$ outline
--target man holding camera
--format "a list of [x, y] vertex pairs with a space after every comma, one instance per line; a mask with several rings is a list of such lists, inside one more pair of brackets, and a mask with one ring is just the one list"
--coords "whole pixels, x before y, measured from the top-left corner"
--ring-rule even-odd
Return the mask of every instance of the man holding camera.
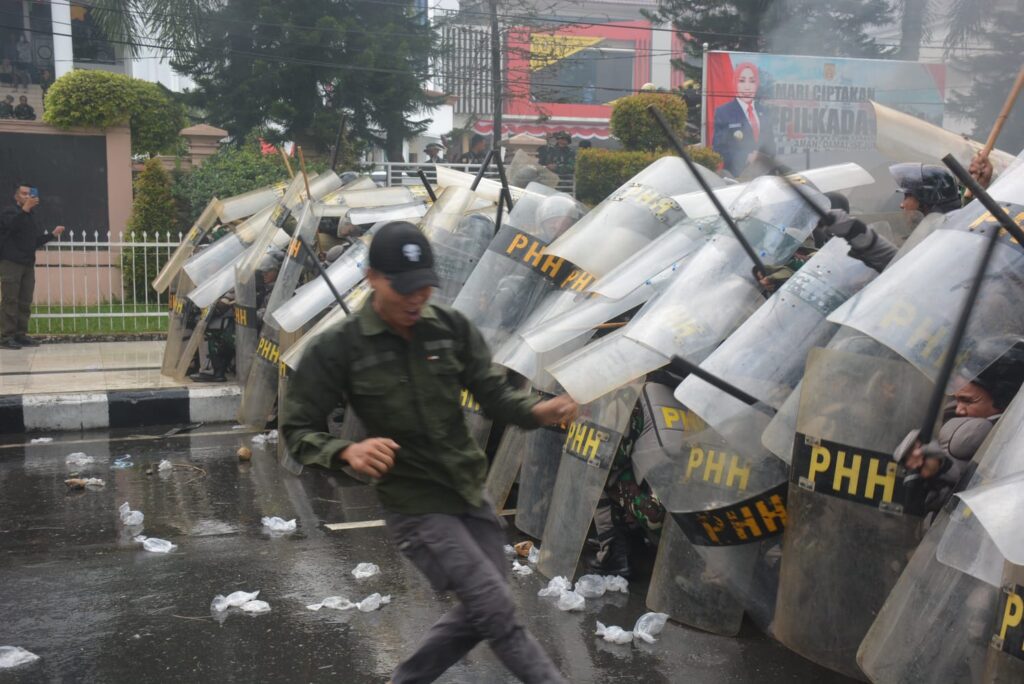
[[39, 228], [34, 220], [33, 211], [40, 203], [37, 189], [25, 183], [17, 183], [14, 187], [14, 205], [6, 208], [0, 213], [0, 348], [16, 350], [26, 346], [36, 346], [40, 343], [27, 335], [35, 282], [34, 270], [36, 250], [63, 233], [65, 226], [57, 226], [51, 233]]

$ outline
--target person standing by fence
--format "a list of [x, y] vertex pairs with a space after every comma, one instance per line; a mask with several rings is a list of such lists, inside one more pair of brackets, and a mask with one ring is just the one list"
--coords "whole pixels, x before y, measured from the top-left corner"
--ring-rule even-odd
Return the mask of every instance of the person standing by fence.
[[20, 349], [25, 346], [36, 346], [40, 343], [27, 335], [35, 283], [35, 256], [38, 249], [64, 232], [64, 226], [57, 226], [51, 233], [39, 228], [34, 220], [33, 211], [40, 203], [37, 189], [27, 184], [18, 182], [14, 187], [14, 206], [7, 207], [0, 214], [0, 349]]

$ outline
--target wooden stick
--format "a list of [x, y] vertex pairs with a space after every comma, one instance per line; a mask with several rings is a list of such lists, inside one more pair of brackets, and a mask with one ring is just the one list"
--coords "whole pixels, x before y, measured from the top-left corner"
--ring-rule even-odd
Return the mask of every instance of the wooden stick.
[[992, 130], [984, 147], [979, 154], [980, 157], [987, 158], [994, 147], [997, 139], [1012, 109], [1019, 94], [1024, 86], [1024, 66], [1022, 66], [1018, 74], [1015, 82], [996, 120]]
[[301, 172], [302, 172], [305, 185], [307, 199], [312, 200], [312, 197], [309, 184], [308, 176], [304, 159], [303, 151], [301, 147], [297, 147], [297, 152], [299, 159]]
[[283, 146], [279, 146], [278, 149], [281, 155], [290, 178], [294, 178], [294, 174], [295, 175]]

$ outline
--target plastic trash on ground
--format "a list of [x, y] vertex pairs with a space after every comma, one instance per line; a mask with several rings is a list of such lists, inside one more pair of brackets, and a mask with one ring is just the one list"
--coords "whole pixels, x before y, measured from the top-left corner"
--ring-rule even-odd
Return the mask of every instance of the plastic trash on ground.
[[133, 467], [132, 459], [132, 455], [124, 455], [113, 462], [111, 466], [112, 469], [125, 469]]
[[547, 586], [538, 592], [538, 596], [545, 597], [559, 597], [564, 593], [570, 590], [572, 585], [566, 577], [562, 576], [558, 576], [550, 580]]
[[534, 547], [534, 545], [532, 541], [527, 540], [527, 541], [520, 542], [514, 545], [514, 549], [517, 555], [524, 558], [527, 558]]
[[169, 541], [157, 538], [140, 537], [145, 551], [156, 553], [168, 553], [178, 547]]
[[585, 598], [597, 598], [603, 596], [607, 589], [607, 582], [605, 577], [591, 574], [580, 577], [576, 582], [574, 591]]
[[530, 549], [527, 559], [528, 563], [535, 565], [539, 562], [539, 548], [535, 546]]
[[627, 631], [617, 626], [606, 626], [599, 621], [596, 624], [597, 628], [595, 634], [602, 637], [606, 641], [617, 644], [626, 644], [632, 642], [634, 636], [633, 632]]
[[380, 573], [380, 569], [376, 564], [370, 563], [359, 563], [352, 571], [352, 575], [357, 579], [363, 579], [371, 577]]
[[163, 472], [169, 471], [173, 470], [173, 464], [169, 460], [164, 459], [159, 462], [158, 471]]
[[511, 545], [505, 545], [503, 549], [505, 554], [506, 555], [511, 557], [512, 556], [516, 554], [514, 547]]
[[634, 627], [633, 632], [634, 637], [649, 643], [653, 643], [656, 641], [655, 637], [662, 632], [666, 624], [668, 618], [668, 614], [662, 613], [648, 612], [641, 616], [637, 621]]
[[362, 612], [372, 612], [378, 610], [382, 605], [386, 605], [390, 603], [391, 599], [390, 595], [382, 595], [378, 593], [374, 593], [361, 601], [355, 604], [356, 608]]
[[135, 511], [131, 510], [129, 504], [126, 502], [119, 507], [119, 514], [122, 524], [128, 527], [133, 527], [142, 526], [144, 519], [144, 514], [139, 511]]
[[0, 670], [14, 668], [34, 662], [40, 659], [40, 657], [21, 647], [11, 646], [0, 646]]
[[313, 611], [318, 611], [322, 608], [327, 608], [337, 610], [348, 610], [356, 607], [356, 605], [346, 598], [339, 596], [326, 597], [322, 602], [315, 604], [307, 605], [306, 608]]
[[606, 592], [619, 592], [625, 594], [629, 593], [628, 581], [624, 578], [620, 576], [604, 576]]
[[533, 574], [533, 570], [527, 565], [520, 564], [518, 561], [513, 561], [513, 566], [512, 568], [513, 572], [521, 576], [528, 576]]
[[105, 481], [100, 478], [71, 478], [64, 481], [67, 486], [72, 489], [80, 489], [91, 488], [96, 489], [105, 487]]
[[222, 612], [231, 607], [240, 607], [256, 599], [260, 592], [258, 590], [254, 592], [236, 591], [227, 596], [219, 595], [215, 596], [211, 603], [211, 609], [215, 612]]
[[294, 532], [296, 529], [296, 520], [292, 519], [287, 521], [277, 516], [271, 517], [263, 517], [261, 520], [263, 526], [271, 532], [283, 533]]
[[30, 440], [30, 444], [45, 444], [53, 442], [53, 437], [41, 437], [39, 438], [35, 438]]
[[76, 452], [68, 455], [66, 458], [66, 465], [74, 467], [79, 467], [92, 464], [95, 462], [94, 458], [82, 452]]
[[271, 443], [276, 443], [278, 440], [278, 432], [276, 429], [262, 434], [258, 434], [252, 437], [251, 442], [255, 445], [262, 446]]
[[579, 594], [573, 591], [564, 591], [558, 599], [557, 606], [560, 610], [567, 611], [581, 611], [585, 606], [585, 598]]
[[270, 612], [271, 608], [267, 602], [259, 600], [251, 600], [239, 607], [243, 612], [254, 615]]

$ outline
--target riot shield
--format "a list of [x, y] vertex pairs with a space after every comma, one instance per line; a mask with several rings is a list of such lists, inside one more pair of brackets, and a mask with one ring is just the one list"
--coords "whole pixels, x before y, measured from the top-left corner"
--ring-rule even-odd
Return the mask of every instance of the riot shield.
[[197, 322], [182, 350], [181, 354], [170, 374], [173, 379], [182, 383], [186, 378], [193, 359], [199, 349], [199, 345], [203, 342], [209, 322], [214, 312], [213, 307], [208, 307], [200, 309]]
[[[663, 157], [654, 162], [613, 193], [551, 244], [548, 253], [555, 257], [561, 258], [599, 277], [606, 274], [626, 257], [638, 251], [685, 217], [685, 213], [671, 196], [700, 190], [700, 185], [679, 157]], [[699, 172], [712, 188], [725, 186], [725, 181], [709, 170], [698, 167]]]
[[322, 205], [306, 202], [298, 218], [294, 235], [281, 265], [271, 293], [265, 305], [264, 321], [257, 345], [255, 357], [252, 361], [245, 381], [239, 413], [239, 423], [262, 428], [265, 424], [276, 400], [276, 385], [279, 375], [280, 344], [284, 337], [271, 315], [292, 296], [301, 276], [308, 265], [308, 256], [299, 243], [311, 244], [321, 217], [319, 211]]
[[[880, 684], [908, 684], [927, 681], [972, 684], [983, 680], [981, 675], [993, 633], [992, 628], [1003, 615], [997, 608], [1001, 593], [1004, 558], [982, 524], [976, 509], [952, 497], [929, 529], [862, 642], [857, 655], [858, 664], [871, 680]], [[1024, 468], [1024, 396], [1017, 396], [974, 456], [977, 466], [963, 494], [969, 497], [984, 489], [985, 482], [1000, 482]], [[942, 625], [942, 629], [921, 629], [922, 625]]]
[[824, 666], [854, 677], [862, 677], [855, 661], [856, 650], [919, 541], [923, 509], [914, 505], [892, 453], [910, 430], [920, 427], [932, 389], [931, 382], [909, 363], [826, 349], [813, 349], [810, 353], [802, 387], [787, 502], [787, 522], [773, 633], [785, 646]]
[[421, 229], [430, 241], [435, 257], [435, 270], [439, 277], [440, 285], [432, 295], [432, 301], [447, 305], [451, 305], [483, 255], [494, 236], [494, 224], [489, 217], [479, 213], [467, 213], [478, 198], [470, 189], [454, 187], [445, 189], [424, 219]]
[[272, 206], [261, 210], [238, 226], [235, 231], [224, 236], [188, 260], [182, 267], [196, 286], [201, 285], [214, 274], [221, 270], [226, 264], [234, 262], [256, 239], [262, 231], [267, 230], [267, 222], [273, 210]]
[[161, 374], [169, 376], [173, 374], [188, 338], [187, 322], [193, 311], [193, 304], [186, 298], [194, 286], [187, 274], [179, 270], [175, 282], [175, 286], [169, 300], [168, 332], [161, 367]]
[[[687, 262], [662, 294], [650, 300], [618, 334], [610, 335], [561, 360], [547, 369], [576, 401], [587, 402], [626, 382], [666, 364], [673, 354], [679, 354], [693, 362], [701, 361], [764, 301], [752, 274], [752, 265], [738, 240], [730, 234], [718, 233]], [[817, 215], [779, 179], [763, 177], [750, 183], [747, 189], [731, 206], [730, 211], [752, 246], [768, 266], [785, 263], [817, 223]], [[811, 190], [806, 193], [822, 208], [827, 208], [827, 199]]]
[[1024, 681], [1024, 610], [1024, 566], [1007, 562], [1004, 572], [1003, 586], [999, 594], [998, 605], [994, 604], [996, 615], [982, 680], [988, 684], [1010, 684]]
[[[972, 202], [964, 208], [948, 215], [942, 228], [935, 231], [913, 250], [914, 258], [901, 260], [893, 264], [871, 285], [832, 314], [831, 321], [860, 330], [896, 351], [930, 378], [935, 377], [949, 343], [956, 316], [972, 278], [977, 260], [984, 250], [988, 232], [998, 224], [979, 202]], [[959, 353], [958, 371], [966, 377], [973, 377], [1006, 351], [1019, 338], [1024, 326], [1024, 249], [1005, 234], [997, 246]], [[1018, 165], [1008, 171], [991, 186], [988, 194], [1004, 205], [1011, 216], [1020, 215], [1024, 201], [1024, 165]]]
[[[507, 222], [495, 236], [453, 303], [453, 307], [463, 313], [477, 326], [492, 349], [497, 348], [519, 325], [545, 294], [553, 290], [574, 288], [579, 292], [591, 279], [561, 259], [546, 254], [547, 244], [575, 217], [582, 212], [580, 205], [561, 193], [556, 193], [536, 202], [523, 198], [515, 207]], [[520, 228], [520, 224], [535, 227], [533, 232]]]
[[620, 388], [590, 404], [581, 406], [578, 418], [569, 426], [563, 445], [558, 474], [553, 491], [548, 515], [543, 532], [538, 570], [547, 577], [573, 576], [598, 502], [605, 486], [617, 449], [635, 406], [640, 390], [638, 382]]
[[[243, 252], [214, 273], [206, 278], [203, 283], [192, 290], [187, 296], [192, 303], [202, 309], [208, 307], [219, 298], [233, 289], [235, 285], [235, 273], [236, 267], [247, 254]], [[275, 234], [271, 244], [273, 248], [283, 250], [287, 248], [290, 238], [286, 232], [280, 229], [275, 229]], [[256, 249], [253, 245], [246, 250]]]
[[152, 282], [153, 289], [158, 293], [165, 291], [174, 281], [183, 265], [192, 255], [195, 249], [210, 231], [216, 223], [219, 206], [218, 198], [212, 198], [174, 252]]
[[220, 221], [225, 224], [252, 216], [268, 207], [272, 207], [283, 195], [289, 185], [282, 182], [225, 199], [218, 202], [217, 212]]

